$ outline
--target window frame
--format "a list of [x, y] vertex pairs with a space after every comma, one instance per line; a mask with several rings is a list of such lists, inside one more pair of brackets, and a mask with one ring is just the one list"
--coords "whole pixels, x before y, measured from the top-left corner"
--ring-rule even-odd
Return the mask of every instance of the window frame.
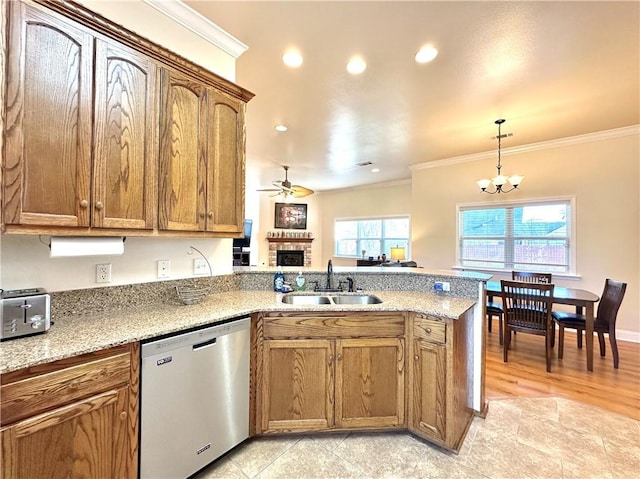
[[[533, 206], [539, 206], [562, 203], [568, 203], [570, 219], [567, 230], [569, 234], [566, 238], [568, 245], [568, 270], [564, 272], [550, 271], [543, 267], [539, 268], [539, 272], [551, 272], [554, 276], [571, 277], [578, 277], [576, 260], [577, 256], [577, 220], [576, 196], [560, 196], [556, 197], [493, 201], [466, 203], [461, 203], [456, 205], [456, 264], [455, 269], [502, 273], [510, 273], [513, 268], [502, 268], [482, 266], [467, 266], [461, 264], [461, 250], [462, 246], [461, 227], [461, 211], [468, 210], [510, 208]], [[500, 239], [508, 240], [532, 239], [528, 238], [516, 237], [512, 235], [510, 237], [506, 235]], [[506, 231], [513, 228], [513, 223], [504, 226]]]
[[[358, 222], [382, 220], [382, 236], [379, 238], [355, 238], [358, 245], [356, 251], [361, 251], [360, 240], [380, 240], [383, 245], [385, 241], [393, 241], [397, 239], [399, 241], [406, 241], [407, 245], [405, 253], [405, 260], [410, 260], [412, 248], [411, 241], [411, 214], [396, 214], [392, 215], [369, 216], [351, 217], [346, 217], [334, 218], [333, 223], [333, 255], [335, 258], [354, 259], [362, 259], [361, 254], [351, 255], [337, 254], [338, 239], [336, 237], [336, 223], [343, 221], [353, 221]], [[392, 237], [386, 238], [384, 235], [384, 220], [391, 219], [406, 219], [408, 222], [408, 236], [405, 238]], [[360, 231], [359, 226], [356, 230]], [[370, 256], [367, 252], [366, 257]], [[387, 257], [390, 261], [390, 256]], [[381, 254], [385, 251], [381, 251]]]

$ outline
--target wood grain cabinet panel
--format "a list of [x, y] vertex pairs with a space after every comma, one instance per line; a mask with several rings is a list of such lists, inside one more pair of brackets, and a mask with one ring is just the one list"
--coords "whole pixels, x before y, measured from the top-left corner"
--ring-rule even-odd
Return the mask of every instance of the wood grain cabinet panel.
[[[366, 330], [366, 316], [361, 313], [334, 313], [337, 317], [331, 317], [331, 313], [292, 313], [265, 315], [257, 329], [265, 336], [273, 339], [262, 340], [258, 369], [262, 380], [259, 385], [258, 399], [261, 419], [256, 429], [266, 432], [305, 431], [338, 429], [399, 427], [405, 425], [405, 371], [404, 328], [396, 326], [404, 324], [404, 315], [377, 313], [371, 314], [370, 323], [372, 327]], [[376, 337], [376, 328], [397, 333], [397, 337]], [[325, 334], [325, 339], [311, 339], [319, 334]]]
[[6, 97], [5, 154], [3, 160], [3, 223], [14, 225], [26, 225], [88, 227], [90, 223], [91, 174], [93, 38], [83, 27], [63, 20], [32, 6], [17, 2], [9, 2], [9, 42]]
[[340, 428], [381, 427], [401, 426], [404, 422], [404, 341], [396, 338], [380, 339], [337, 340], [336, 345], [336, 426]]
[[208, 141], [209, 153], [207, 191], [207, 211], [213, 215], [207, 218], [207, 231], [230, 233], [243, 232], [244, 215], [245, 139], [245, 103], [210, 89], [208, 93], [208, 110], [210, 121], [209, 131], [210, 136]]
[[135, 479], [137, 475], [138, 453], [138, 420], [139, 345], [134, 343], [15, 371], [0, 376], [2, 387], [1, 407], [2, 411], [0, 434], [0, 476], [7, 479], [40, 478], [112, 478]]
[[93, 167], [94, 188], [92, 206], [93, 217], [92, 226], [106, 228], [122, 228], [153, 229], [155, 225], [157, 188], [157, 111], [158, 104], [156, 63], [110, 41], [96, 40], [95, 80], [95, 151]]
[[7, 78], [3, 98], [6, 120], [2, 125], [5, 139], [2, 163], [2, 233], [66, 235], [114, 235], [202, 237], [239, 237], [244, 231], [245, 109], [254, 94], [97, 15], [76, 2], [18, 1], [7, 2], [7, 31], [6, 48]]
[[201, 84], [168, 69], [163, 69], [161, 76], [160, 160], [159, 169], [159, 229], [164, 230], [191, 231], [204, 231], [206, 223], [207, 142], [206, 138], [207, 120], [206, 105], [206, 88]]
[[446, 351], [444, 346], [422, 341], [415, 341], [413, 350], [414, 356], [414, 367], [411, 393], [413, 398], [411, 423], [414, 428], [427, 436], [444, 442], [446, 438], [446, 389]]
[[162, 74], [160, 153], [160, 205], [159, 226], [160, 230], [200, 231], [235, 234], [243, 231], [244, 211], [244, 191], [245, 103], [235, 100], [184, 75], [164, 68]]
[[473, 310], [471, 309], [457, 319], [448, 319], [422, 314], [411, 314], [412, 326], [411, 371], [409, 375], [409, 396], [408, 405], [409, 429], [418, 435], [452, 450], [459, 450], [473, 416], [472, 403], [473, 377], [470, 368], [470, 348], [473, 331]]
[[329, 428], [333, 423], [334, 382], [333, 375], [334, 349], [333, 342], [322, 340], [271, 340], [264, 343], [263, 365], [264, 371], [262, 414], [264, 430], [309, 430]]

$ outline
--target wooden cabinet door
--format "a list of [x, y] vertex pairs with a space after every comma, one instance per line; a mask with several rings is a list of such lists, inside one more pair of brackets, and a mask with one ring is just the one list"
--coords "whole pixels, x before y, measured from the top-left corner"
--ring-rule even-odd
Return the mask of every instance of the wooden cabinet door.
[[404, 404], [405, 376], [404, 341], [396, 338], [386, 339], [352, 339], [338, 340], [336, 344], [336, 427], [342, 428], [373, 427], [396, 427], [404, 424]]
[[245, 103], [209, 89], [208, 94], [208, 112], [209, 122], [207, 192], [207, 231], [217, 232], [238, 233], [243, 231], [244, 217], [245, 133]]
[[95, 78], [95, 127], [94, 184], [92, 210], [92, 225], [96, 227], [154, 229], [157, 185], [156, 165], [157, 159], [157, 67], [152, 61], [110, 41], [96, 40]]
[[4, 223], [9, 224], [76, 227], [90, 225], [90, 189], [92, 129], [92, 97], [93, 37], [80, 26], [44, 12], [35, 7], [15, 1], [10, 3], [9, 40], [11, 46], [7, 58], [6, 121], [6, 137], [3, 173]]
[[2, 449], [2, 477], [7, 479], [36, 478], [58, 479], [67, 478], [81, 479], [86, 478], [125, 478], [134, 479], [137, 473], [137, 467], [131, 467], [132, 462], [138, 459], [128, 457], [127, 414], [128, 389], [123, 388], [96, 395], [86, 399], [19, 422], [1, 430]]
[[411, 427], [426, 436], [442, 441], [446, 441], [446, 413], [447, 409], [446, 376], [446, 346], [425, 341], [415, 340], [413, 349], [414, 359], [411, 389], [412, 399], [409, 410]]
[[169, 69], [162, 69], [161, 78], [161, 103], [159, 173], [159, 229], [164, 230], [191, 231], [204, 231], [207, 217], [206, 205], [207, 139], [207, 115], [206, 90], [203, 85]]
[[264, 340], [263, 359], [262, 407], [262, 431], [301, 430], [327, 429], [333, 426], [334, 394], [334, 342], [329, 340]]

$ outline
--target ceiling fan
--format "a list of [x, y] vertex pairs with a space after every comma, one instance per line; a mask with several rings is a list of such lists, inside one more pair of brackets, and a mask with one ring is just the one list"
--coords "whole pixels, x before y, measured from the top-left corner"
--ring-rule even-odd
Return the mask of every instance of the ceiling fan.
[[308, 188], [298, 185], [292, 185], [288, 178], [288, 172], [289, 166], [283, 166], [285, 173], [285, 179], [271, 182], [275, 188], [258, 189], [257, 191], [272, 191], [277, 192], [269, 196], [275, 197], [280, 195], [285, 201], [289, 198], [300, 198], [308, 196], [314, 193], [314, 191]]

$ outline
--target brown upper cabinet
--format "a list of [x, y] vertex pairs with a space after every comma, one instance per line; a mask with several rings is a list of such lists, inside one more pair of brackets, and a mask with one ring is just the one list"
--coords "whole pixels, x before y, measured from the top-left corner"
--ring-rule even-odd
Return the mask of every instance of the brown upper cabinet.
[[8, 2], [7, 73], [5, 95], [5, 136], [2, 185], [2, 232], [15, 233], [97, 235], [125, 234], [130, 235], [175, 235], [231, 237], [242, 233], [244, 210], [245, 105], [253, 94], [71, 2], [34, 1]]
[[14, 225], [85, 227], [90, 226], [92, 117], [92, 101], [93, 37], [81, 26], [65, 21], [31, 6], [18, 2], [10, 2], [9, 41], [6, 99], [5, 149], [3, 175], [4, 223]]
[[161, 79], [160, 170], [159, 229], [164, 230], [234, 233], [242, 231], [243, 217], [244, 190], [242, 186], [244, 175], [244, 103], [233, 99], [187, 76], [167, 69], [163, 69]]

